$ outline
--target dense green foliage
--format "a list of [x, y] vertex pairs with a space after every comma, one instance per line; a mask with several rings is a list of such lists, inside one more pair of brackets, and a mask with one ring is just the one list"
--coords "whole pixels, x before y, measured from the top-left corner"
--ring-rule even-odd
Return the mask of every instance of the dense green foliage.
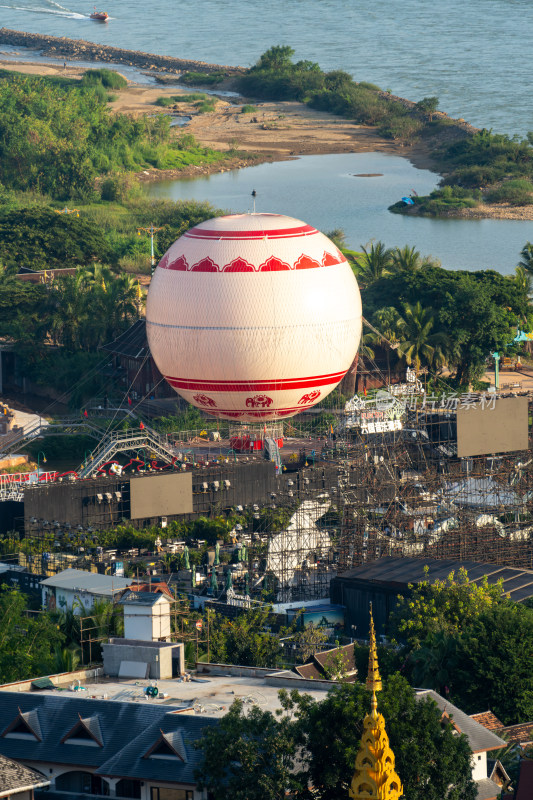
[[469, 582], [467, 572], [462, 569], [456, 577], [452, 572], [447, 581], [428, 582], [427, 578], [411, 589], [410, 597], [401, 598], [390, 620], [390, 633], [406, 643], [407, 669], [414, 685], [431, 688], [448, 695], [453, 702], [469, 714], [489, 707], [506, 725], [529, 720], [533, 715], [533, 681], [531, 670], [533, 655], [533, 609], [510, 601], [504, 596], [502, 584], [490, 585], [485, 581], [479, 584]]
[[[347, 796], [361, 737], [363, 716], [369, 711], [369, 696], [362, 685], [345, 683], [338, 686], [321, 702], [314, 702], [310, 696], [282, 690], [280, 696], [284, 713], [274, 715], [255, 707], [246, 713], [242, 701], [237, 701], [217, 726], [207, 729], [197, 747], [203, 751], [203, 759], [197, 774], [201, 786], [213, 791], [216, 800], [235, 798], [283, 800], [287, 791], [299, 799], [335, 800]], [[405, 796], [413, 800], [475, 800], [476, 790], [471, 778], [470, 749], [465, 736], [456, 736], [451, 723], [443, 724], [440, 711], [430, 699], [417, 701], [406, 681], [397, 675], [389, 679], [379, 699], [379, 710], [385, 714], [388, 735], [396, 758], [396, 769], [403, 783]]]
[[355, 82], [349, 74], [341, 70], [324, 72], [317, 63], [304, 60], [293, 63], [294, 50], [288, 46], [274, 46], [264, 53], [253, 68], [237, 80], [239, 89], [244, 95], [270, 100], [297, 100], [308, 103], [311, 107], [348, 117], [358, 123], [375, 125], [384, 137], [410, 141], [418, 136], [425, 126], [428, 113], [424, 107], [409, 107], [383, 92], [375, 85], [363, 82]]
[[362, 296], [367, 318], [389, 339], [395, 339], [400, 345], [396, 353], [404, 363], [411, 364], [418, 370], [422, 365], [436, 370], [445, 364], [454, 373], [458, 385], [464, 385], [482, 374], [487, 356], [494, 351], [503, 351], [512, 343], [517, 317], [527, 320], [530, 310], [527, 284], [519, 273], [515, 276], [505, 277], [492, 270], [473, 272], [446, 270], [421, 259], [417, 252], [409, 248], [393, 251], [375, 245], [355, 263], [355, 270], [362, 275]]
[[137, 171], [150, 166], [164, 169], [171, 168], [179, 169], [188, 164], [220, 160], [223, 155], [198, 146], [192, 139], [174, 138], [167, 115], [134, 119], [124, 115], [111, 113], [107, 106], [107, 97], [104, 85], [116, 85], [120, 76], [110, 79], [114, 73], [99, 70], [90, 72], [87, 79], [80, 82], [66, 79], [52, 80], [45, 78], [25, 77], [9, 72], [0, 73], [0, 180], [6, 187], [21, 190], [31, 189], [47, 193], [58, 200], [92, 198], [95, 194], [95, 177], [116, 171]]
[[272, 623], [270, 612], [262, 608], [258, 608], [238, 615], [233, 619], [217, 615], [212, 628], [210, 646], [211, 661], [215, 663], [225, 663], [263, 667], [275, 667], [282, 652], [279, 639], [266, 631], [266, 627]]
[[33, 615], [29, 616], [25, 614], [27, 603], [24, 595], [8, 586], [2, 585], [0, 589], [0, 682], [4, 683], [54, 672], [53, 651], [63, 643], [63, 637], [50, 616], [46, 614]]
[[36, 270], [71, 267], [89, 264], [94, 258], [108, 263], [112, 257], [112, 252], [100, 226], [86, 219], [78, 217], [74, 214], [58, 213], [49, 208], [23, 208], [16, 210], [3, 210], [0, 206], [0, 262], [8, 267], [25, 267]]

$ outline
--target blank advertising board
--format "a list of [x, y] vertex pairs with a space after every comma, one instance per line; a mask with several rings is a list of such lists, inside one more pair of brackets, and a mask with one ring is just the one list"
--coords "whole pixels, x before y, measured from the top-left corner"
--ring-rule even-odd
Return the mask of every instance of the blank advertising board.
[[193, 509], [192, 484], [192, 472], [184, 472], [132, 478], [130, 482], [130, 511], [131, 519], [135, 519], [180, 514], [192, 513]]
[[470, 407], [459, 407], [457, 411], [457, 448], [459, 457], [465, 457], [510, 452], [528, 449], [528, 397], [496, 398], [491, 398], [484, 404], [479, 403]]

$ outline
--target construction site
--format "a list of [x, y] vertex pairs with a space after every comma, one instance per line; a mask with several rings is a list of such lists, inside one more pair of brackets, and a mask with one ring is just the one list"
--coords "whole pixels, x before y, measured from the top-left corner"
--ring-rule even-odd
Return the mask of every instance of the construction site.
[[[0, 476], [5, 561], [10, 559], [35, 574], [50, 575], [68, 566], [109, 571], [103, 532], [123, 525], [159, 530], [159, 547], [135, 554], [156, 564], [167, 553], [187, 553], [181, 564], [191, 577], [182, 585], [190, 592], [237, 605], [262, 598], [278, 604], [329, 598], [331, 580], [338, 574], [386, 556], [474, 561], [525, 569], [533, 569], [533, 471], [529, 448], [531, 403], [528, 397], [482, 393], [430, 399], [421, 387], [406, 382], [354, 397], [342, 408], [298, 418], [298, 426], [289, 422], [242, 426], [219, 423], [216, 429], [159, 435], [147, 424], [133, 422], [127, 430], [112, 429], [103, 436], [96, 422], [102, 410], [31, 429], [23, 435], [41, 438], [93, 428], [98, 441], [81, 466], [64, 474], [48, 473]], [[172, 523], [218, 516], [234, 521], [230, 535], [215, 545], [172, 535]], [[188, 552], [196, 547], [203, 553], [203, 566], [189, 567]], [[110, 558], [136, 562], [131, 553], [114, 549]], [[231, 554], [224, 564], [220, 562], [219, 550]], [[20, 439], [10, 444], [12, 451], [20, 445]]]

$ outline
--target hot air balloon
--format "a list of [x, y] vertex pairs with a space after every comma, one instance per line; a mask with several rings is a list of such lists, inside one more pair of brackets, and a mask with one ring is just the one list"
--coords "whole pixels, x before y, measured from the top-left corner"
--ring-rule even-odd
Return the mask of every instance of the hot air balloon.
[[217, 417], [244, 422], [268, 421], [292, 416], [322, 400], [338, 385], [353, 361], [359, 345], [362, 323], [360, 294], [353, 272], [341, 252], [325, 235], [301, 221], [277, 214], [251, 213], [218, 217], [197, 225], [180, 237], [166, 252], [155, 271], [148, 294], [146, 320], [149, 348], [159, 369], [173, 388], [190, 403]]

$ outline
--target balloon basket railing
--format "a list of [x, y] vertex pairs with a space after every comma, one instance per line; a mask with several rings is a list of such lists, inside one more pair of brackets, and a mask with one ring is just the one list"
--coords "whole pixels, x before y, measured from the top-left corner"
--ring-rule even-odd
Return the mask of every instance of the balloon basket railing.
[[261, 451], [264, 449], [266, 440], [270, 439], [275, 441], [280, 449], [283, 445], [283, 422], [270, 422], [268, 423], [234, 423], [229, 426], [229, 433], [230, 445], [232, 449], [238, 452], [244, 452]]

